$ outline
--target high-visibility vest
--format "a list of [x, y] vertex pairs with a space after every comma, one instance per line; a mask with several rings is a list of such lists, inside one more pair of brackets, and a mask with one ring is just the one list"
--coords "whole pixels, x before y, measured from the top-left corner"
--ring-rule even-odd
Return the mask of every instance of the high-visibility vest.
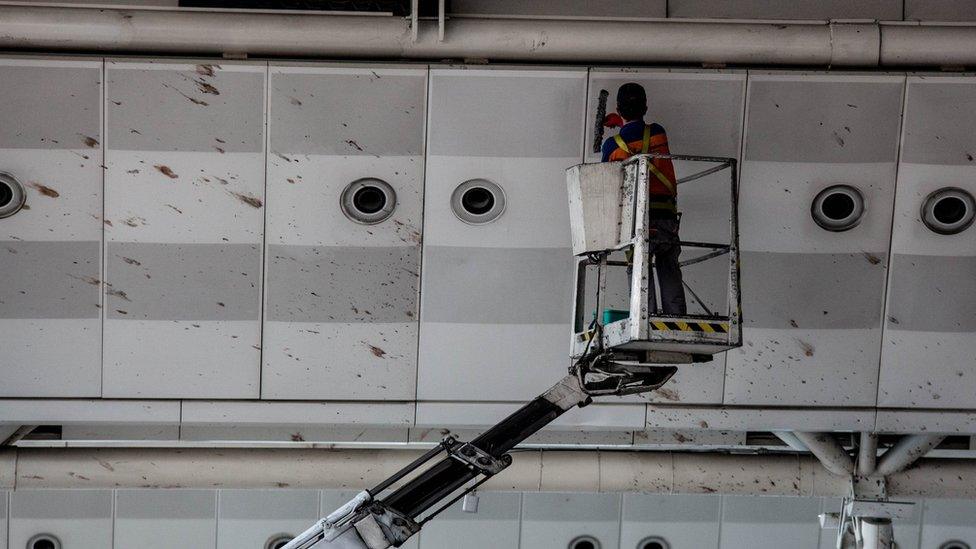
[[[653, 159], [648, 164], [648, 168], [652, 175], [649, 185], [649, 192], [651, 196], [666, 196], [676, 200], [677, 194], [676, 183], [663, 172], [656, 163], [667, 159]], [[636, 154], [646, 154], [651, 148], [651, 135], [650, 125], [645, 125], [640, 150], [635, 152], [624, 139], [618, 134], [613, 137], [619, 149], [628, 157]], [[651, 209], [665, 209], [671, 211], [676, 211], [676, 207], [673, 202], [658, 202], [652, 200]]]

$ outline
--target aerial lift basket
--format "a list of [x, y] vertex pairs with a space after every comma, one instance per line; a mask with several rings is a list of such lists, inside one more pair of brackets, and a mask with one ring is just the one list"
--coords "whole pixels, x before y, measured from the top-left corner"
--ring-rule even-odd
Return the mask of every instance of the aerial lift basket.
[[[567, 177], [573, 249], [576, 260], [574, 319], [571, 353], [575, 359], [591, 351], [594, 345], [603, 349], [636, 355], [639, 362], [660, 363], [683, 363], [707, 360], [713, 355], [742, 345], [737, 209], [737, 164], [734, 158], [689, 156], [650, 153], [638, 155], [621, 162], [582, 164], [567, 169]], [[710, 314], [665, 315], [649, 302], [649, 285], [654, 283], [653, 266], [648, 255], [649, 215], [648, 177], [654, 177], [648, 167], [653, 158], [663, 158], [711, 165], [707, 169], [677, 180], [679, 185], [719, 172], [727, 172], [729, 176], [728, 198], [731, 202], [728, 243], [681, 242], [684, 256], [693, 250], [702, 252], [694, 257], [680, 259], [682, 267], [709, 260], [726, 260], [728, 265], [727, 310], [714, 312], [707, 309], [692, 288], [686, 286], [689, 294]], [[606, 311], [607, 271], [611, 268], [629, 268], [630, 311]], [[596, 269], [596, 284], [587, 284], [588, 272]], [[611, 259], [615, 252], [625, 252], [629, 260]], [[595, 289], [595, 297], [586, 293]], [[587, 303], [596, 302], [595, 309]]]

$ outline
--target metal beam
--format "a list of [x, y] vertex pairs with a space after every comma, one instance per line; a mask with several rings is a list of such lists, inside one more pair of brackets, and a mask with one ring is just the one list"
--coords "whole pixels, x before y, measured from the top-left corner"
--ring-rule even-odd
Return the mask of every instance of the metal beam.
[[820, 461], [827, 470], [836, 475], [849, 476], [854, 472], [854, 465], [846, 450], [836, 441], [832, 434], [826, 433], [812, 433], [797, 431], [793, 434]]
[[944, 440], [945, 435], [935, 435], [918, 434], [904, 436], [879, 459], [875, 475], [888, 476], [901, 471], [926, 454]]
[[878, 438], [876, 434], [867, 432], [861, 432], [859, 442], [857, 464], [857, 474], [866, 477], [872, 475], [876, 471], [877, 456]]

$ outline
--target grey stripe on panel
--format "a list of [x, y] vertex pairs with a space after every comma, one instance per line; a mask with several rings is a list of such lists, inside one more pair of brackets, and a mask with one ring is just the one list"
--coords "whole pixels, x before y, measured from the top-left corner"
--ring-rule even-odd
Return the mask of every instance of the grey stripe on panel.
[[81, 149], [98, 147], [100, 139], [100, 70], [96, 68], [76, 68], [45, 66], [5, 66], [0, 66], [0, 87], [3, 97], [3, 107], [0, 111], [0, 148], [25, 149]]
[[887, 323], [890, 328], [900, 330], [943, 332], [976, 332], [976, 256], [930, 256], [893, 254]]
[[569, 322], [571, 313], [573, 269], [572, 251], [568, 248], [502, 248], [426, 246], [424, 260], [423, 321], [428, 322], [491, 324], [553, 324]]
[[0, 319], [86, 319], [99, 318], [99, 303], [100, 243], [96, 241], [0, 241]]
[[272, 75], [271, 91], [271, 150], [285, 154], [351, 155], [423, 155], [426, 76], [421, 74], [411, 76], [386, 74], [309, 74], [280, 73]]
[[908, 163], [954, 165], [973, 165], [976, 154], [976, 134], [972, 131], [976, 122], [976, 78], [969, 82], [939, 82], [937, 77], [925, 82], [912, 82], [909, 86], [907, 96], [902, 161]]
[[216, 492], [211, 490], [179, 490], [138, 489], [134, 490], [118, 490], [116, 497], [116, 514], [117, 518], [136, 519], [204, 519], [213, 520], [216, 515]]
[[754, 496], [736, 496], [726, 495], [723, 507], [723, 521], [738, 523], [753, 524], [758, 522], [779, 524], [788, 523], [797, 523], [806, 526], [809, 522], [808, 517], [817, 515], [820, 509], [821, 498], [774, 497]]
[[416, 320], [420, 261], [419, 247], [413, 246], [377, 247], [328, 247], [289, 245], [270, 245], [268, 252], [268, 275], [267, 319], [271, 321], [292, 322], [348, 322], [352, 323], [373, 322], [408, 322]]
[[262, 152], [264, 145], [264, 72], [243, 72], [223, 71], [206, 64], [202, 70], [107, 69], [107, 130], [109, 148], [117, 150], [223, 152]]
[[598, 522], [614, 522], [619, 520], [621, 503], [619, 494], [607, 493], [534, 493], [528, 492], [523, 494], [522, 517], [523, 521], [546, 521], [569, 522], [584, 521], [589, 523]]
[[436, 73], [432, 75], [428, 151], [430, 155], [485, 157], [518, 157], [535, 158], [579, 156], [583, 131], [581, 116], [585, 95], [585, 78], [568, 78], [537, 76], [487, 76], [460, 70], [455, 74]]
[[897, 150], [903, 86], [901, 82], [880, 83], [824, 81], [750, 80], [750, 85], [745, 155], [746, 160], [789, 162], [860, 163], [895, 162]]
[[220, 490], [219, 507], [219, 516], [221, 520], [232, 519], [257, 520], [293, 520], [309, 516], [316, 516], [320, 496], [320, 492], [316, 490], [273, 490], [251, 489]]
[[36, 520], [41, 519], [88, 519], [111, 518], [112, 514], [112, 490], [48, 490], [26, 491], [19, 490], [11, 493], [11, 518]]
[[190, 244], [111, 242], [107, 247], [106, 307], [108, 318], [142, 320], [217, 320], [232, 321], [259, 320], [261, 268], [261, 250], [259, 244]]
[[742, 315], [748, 327], [779, 329], [855, 329], [880, 328], [882, 314], [885, 277], [885, 253], [821, 254], [755, 252], [741, 252], [743, 310]]

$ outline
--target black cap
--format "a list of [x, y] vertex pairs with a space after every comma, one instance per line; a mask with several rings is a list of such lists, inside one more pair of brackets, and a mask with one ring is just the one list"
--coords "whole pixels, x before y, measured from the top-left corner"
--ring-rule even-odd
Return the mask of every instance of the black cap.
[[639, 104], [646, 104], [647, 99], [645, 89], [639, 84], [631, 82], [622, 85], [618, 90], [617, 95], [617, 103], [630, 104], [630, 105]]

